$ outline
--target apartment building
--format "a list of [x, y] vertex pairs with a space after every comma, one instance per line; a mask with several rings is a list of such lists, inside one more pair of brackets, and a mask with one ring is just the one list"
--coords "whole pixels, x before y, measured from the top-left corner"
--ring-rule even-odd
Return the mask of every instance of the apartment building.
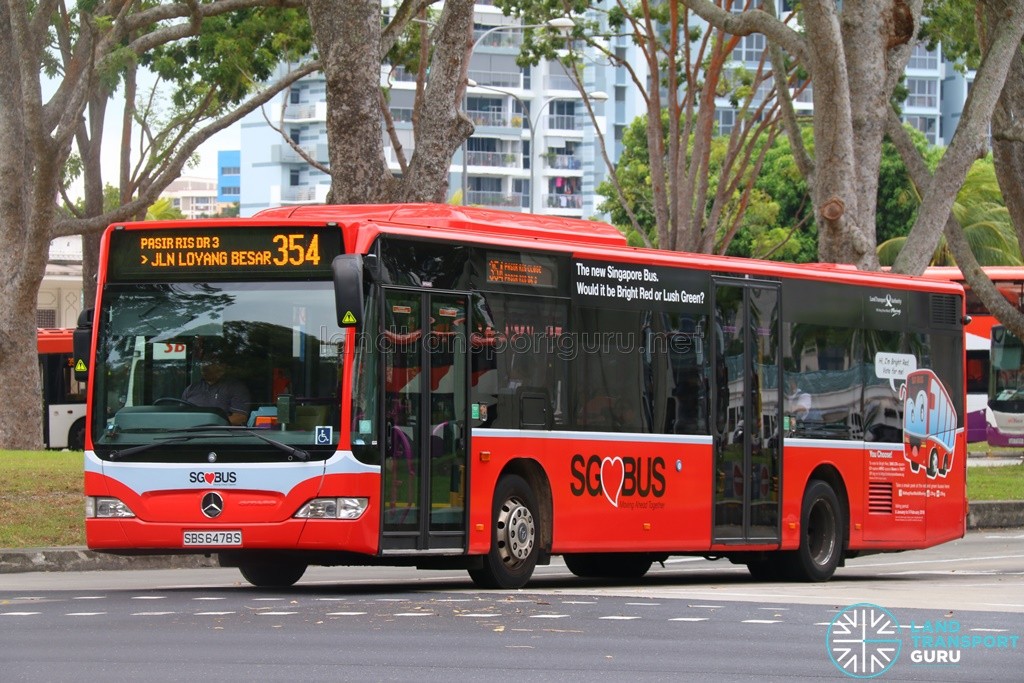
[[[638, 116], [646, 113], [646, 104], [625, 71], [594, 54], [584, 54], [583, 83], [596, 116], [589, 117], [582, 96], [559, 62], [543, 62], [536, 67], [520, 68], [515, 62], [523, 34], [519, 23], [485, 1], [476, 4], [473, 46], [464, 109], [477, 128], [452, 160], [448, 200], [520, 211], [584, 217], [593, 215], [599, 202], [593, 191], [607, 173], [598, 143], [601, 132], [613, 163], [621, 153], [623, 131]], [[241, 216], [272, 206], [325, 201], [331, 178], [310, 164], [275, 130], [275, 126], [308, 156], [327, 166], [325, 81], [320, 74], [302, 80], [286, 94], [242, 121], [239, 190]], [[922, 131], [933, 144], [949, 144], [969, 86], [936, 52], [915, 46], [904, 82], [910, 94], [903, 106], [904, 120]], [[402, 148], [408, 157], [414, 150], [412, 115], [416, 75], [381, 67], [381, 83], [390, 87], [389, 105]], [[766, 47], [764, 35], [744, 36], [733, 51], [733, 65], [755, 70]], [[643, 79], [645, 63], [628, 34], [610, 38], [609, 47], [618, 58], [628, 60]], [[720, 133], [727, 134], [735, 123], [737, 111], [723, 98], [716, 109]], [[801, 113], [812, 113], [812, 84], [794, 102]], [[389, 138], [382, 132], [389, 167], [398, 174], [398, 160]], [[615, 3], [611, 0], [597, 0], [590, 11], [594, 17]], [[777, 0], [779, 13], [790, 12], [792, 0]], [[736, 0], [736, 12], [745, 4]]]
[[[595, 87], [585, 87], [597, 118], [591, 118], [579, 91], [560, 63], [544, 61], [536, 67], [521, 68], [515, 63], [524, 29], [490, 4], [476, 4], [474, 37], [464, 109], [477, 128], [452, 160], [448, 200], [496, 208], [581, 217], [592, 213], [595, 183], [603, 176], [601, 157], [594, 153], [595, 124], [603, 126], [606, 94]], [[302, 79], [287, 95], [246, 118], [241, 125], [241, 215], [250, 215], [265, 207], [325, 201], [330, 177], [310, 164], [275, 130], [275, 126], [310, 158], [327, 165], [325, 81], [321, 74]], [[382, 66], [381, 83], [389, 88], [390, 110], [403, 151], [408, 158], [414, 150], [412, 122], [416, 75]], [[389, 168], [399, 173], [399, 160], [388, 136], [382, 131]]]

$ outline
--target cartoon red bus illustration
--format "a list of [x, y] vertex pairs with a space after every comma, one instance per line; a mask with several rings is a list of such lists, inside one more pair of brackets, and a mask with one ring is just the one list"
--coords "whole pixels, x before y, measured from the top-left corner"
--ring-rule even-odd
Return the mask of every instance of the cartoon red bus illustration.
[[924, 466], [927, 477], [945, 476], [952, 466], [957, 424], [957, 415], [953, 404], [944, 386], [930, 369], [919, 369], [910, 373], [900, 391], [900, 397], [904, 404], [904, 456], [913, 472], [917, 472]]

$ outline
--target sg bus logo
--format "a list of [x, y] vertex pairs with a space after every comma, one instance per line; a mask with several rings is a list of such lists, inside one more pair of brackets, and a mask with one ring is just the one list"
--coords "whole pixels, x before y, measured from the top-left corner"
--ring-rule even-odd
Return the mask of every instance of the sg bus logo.
[[665, 467], [664, 459], [660, 457], [637, 458], [628, 456], [602, 457], [595, 454], [587, 458], [580, 454], [572, 456], [570, 467], [573, 481], [569, 486], [573, 495], [580, 496], [587, 494], [594, 496], [603, 495], [613, 507], [619, 507], [620, 498], [635, 496], [645, 498], [650, 496], [659, 497], [663, 496], [666, 490]]
[[218, 484], [222, 485], [235, 484], [237, 479], [235, 472], [203, 472], [189, 472], [189, 483], [211, 485]]

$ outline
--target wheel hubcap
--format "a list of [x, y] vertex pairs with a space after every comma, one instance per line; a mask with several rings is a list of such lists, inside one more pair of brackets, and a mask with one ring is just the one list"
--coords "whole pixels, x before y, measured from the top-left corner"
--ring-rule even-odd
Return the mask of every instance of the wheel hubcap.
[[525, 561], [531, 554], [535, 543], [536, 531], [534, 519], [530, 510], [518, 498], [511, 498], [502, 506], [498, 519], [498, 552], [502, 562], [508, 565], [514, 565]]

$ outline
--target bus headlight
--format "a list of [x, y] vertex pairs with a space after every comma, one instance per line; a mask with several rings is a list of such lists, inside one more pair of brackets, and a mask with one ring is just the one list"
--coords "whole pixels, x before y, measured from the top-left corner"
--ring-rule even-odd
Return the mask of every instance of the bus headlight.
[[315, 519], [346, 519], [350, 520], [357, 519], [364, 513], [368, 505], [368, 498], [362, 497], [345, 497], [341, 498], [317, 498], [309, 501], [300, 508], [295, 515], [296, 518]]
[[118, 499], [107, 497], [86, 497], [86, 509], [85, 514], [86, 518], [132, 518], [136, 517], [135, 513], [124, 503]]

